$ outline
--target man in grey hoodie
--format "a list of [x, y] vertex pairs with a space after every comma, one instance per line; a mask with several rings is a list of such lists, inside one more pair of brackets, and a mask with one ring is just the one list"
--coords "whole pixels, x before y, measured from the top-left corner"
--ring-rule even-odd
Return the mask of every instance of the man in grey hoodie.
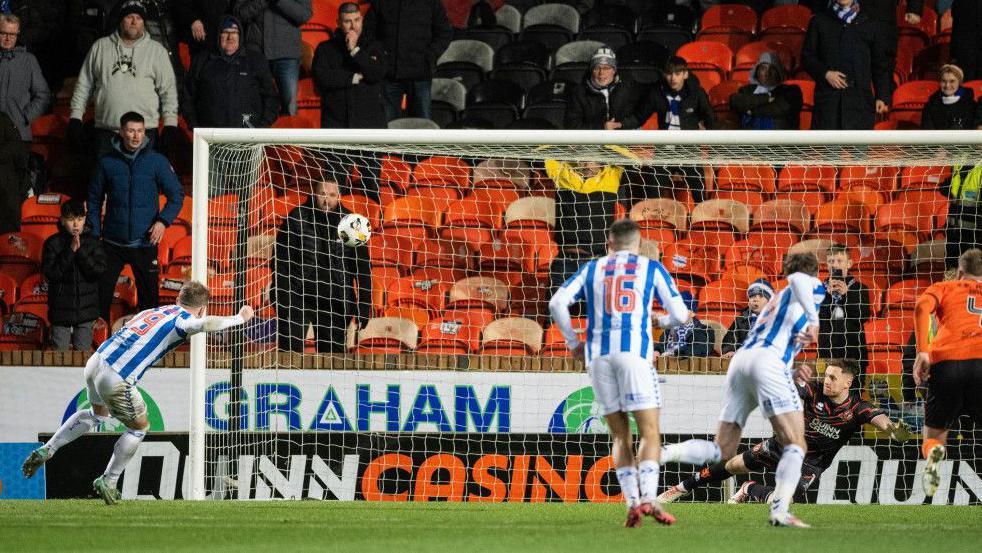
[[16, 45], [20, 31], [20, 21], [17, 16], [3, 13], [0, 17], [0, 111], [8, 115], [16, 127], [22, 139], [28, 142], [32, 140], [31, 125], [34, 120], [44, 114], [50, 104], [51, 94], [43, 75], [37, 59], [22, 46]]
[[[118, 134], [120, 117], [127, 112], [137, 112], [145, 117], [148, 139], [153, 143], [159, 142], [159, 150], [168, 151], [178, 138], [178, 93], [175, 75], [166, 50], [161, 44], [151, 39], [145, 30], [146, 9], [140, 0], [125, 0], [119, 7], [119, 26], [117, 31], [96, 41], [86, 56], [72, 97], [69, 136], [74, 146], [80, 150], [88, 149], [82, 121], [90, 98], [94, 96], [95, 124], [95, 152], [98, 157], [112, 151], [111, 141]], [[157, 140], [157, 127], [162, 117], [164, 126], [162, 136]]]

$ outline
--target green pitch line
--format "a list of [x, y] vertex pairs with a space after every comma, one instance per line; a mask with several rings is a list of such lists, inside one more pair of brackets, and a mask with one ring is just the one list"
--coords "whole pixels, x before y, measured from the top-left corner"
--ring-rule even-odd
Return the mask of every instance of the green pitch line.
[[976, 507], [796, 506], [796, 514], [815, 527], [807, 530], [767, 527], [764, 505], [681, 504], [671, 506], [679, 521], [675, 527], [662, 527], [647, 519], [641, 530], [622, 529], [624, 511], [621, 505], [561, 504], [488, 504], [324, 502], [318, 501], [238, 502], [128, 501], [111, 508], [96, 500], [51, 501], [0, 501], [0, 551], [209, 551], [382, 551], [503, 552], [542, 551], [614, 553], [642, 551], [679, 552], [751, 551], [755, 553], [800, 552], [939, 552], [982, 551], [982, 509]]

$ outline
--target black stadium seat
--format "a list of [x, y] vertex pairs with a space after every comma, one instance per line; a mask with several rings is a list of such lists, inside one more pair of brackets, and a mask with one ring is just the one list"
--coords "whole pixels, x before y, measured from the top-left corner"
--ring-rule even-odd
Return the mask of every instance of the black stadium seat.
[[564, 81], [549, 80], [534, 87], [527, 93], [525, 100], [526, 107], [523, 113], [523, 119], [543, 119], [549, 122], [557, 128], [563, 128], [567, 99], [568, 89], [575, 84]]
[[494, 62], [495, 67], [490, 76], [494, 80], [506, 80], [516, 83], [524, 90], [528, 90], [546, 79], [546, 69], [549, 63], [549, 51], [540, 43], [524, 41], [516, 41], [506, 45], [496, 54]]
[[618, 65], [618, 73], [622, 78], [645, 84], [650, 84], [660, 80], [662, 69], [670, 54], [663, 45], [652, 42], [637, 42], [625, 46], [617, 51]]
[[462, 117], [469, 118], [485, 119], [492, 122], [498, 128], [503, 128], [518, 118], [524, 92], [522, 88], [511, 81], [497, 80], [490, 80], [477, 84], [467, 92], [467, 106]]

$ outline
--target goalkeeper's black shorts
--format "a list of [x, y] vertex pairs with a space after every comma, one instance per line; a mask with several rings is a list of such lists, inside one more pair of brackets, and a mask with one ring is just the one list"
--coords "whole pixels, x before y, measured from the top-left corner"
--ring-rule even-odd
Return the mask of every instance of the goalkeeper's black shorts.
[[[744, 464], [751, 472], [775, 472], [783, 451], [783, 446], [772, 437], [756, 444], [751, 448], [743, 453]], [[821, 458], [810, 458], [807, 453], [801, 469], [801, 477], [794, 496], [794, 502], [805, 502], [805, 493], [820, 477], [825, 467], [820, 465]]]

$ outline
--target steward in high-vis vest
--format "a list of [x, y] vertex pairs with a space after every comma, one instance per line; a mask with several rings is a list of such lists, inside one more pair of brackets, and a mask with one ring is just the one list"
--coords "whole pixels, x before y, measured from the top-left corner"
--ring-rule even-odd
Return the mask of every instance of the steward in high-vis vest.
[[940, 185], [940, 192], [950, 199], [946, 229], [947, 248], [946, 253], [946, 267], [957, 267], [958, 256], [965, 251], [982, 245], [982, 214], [979, 207], [980, 184], [982, 184], [982, 165], [967, 166], [957, 165], [953, 167], [951, 177]]

